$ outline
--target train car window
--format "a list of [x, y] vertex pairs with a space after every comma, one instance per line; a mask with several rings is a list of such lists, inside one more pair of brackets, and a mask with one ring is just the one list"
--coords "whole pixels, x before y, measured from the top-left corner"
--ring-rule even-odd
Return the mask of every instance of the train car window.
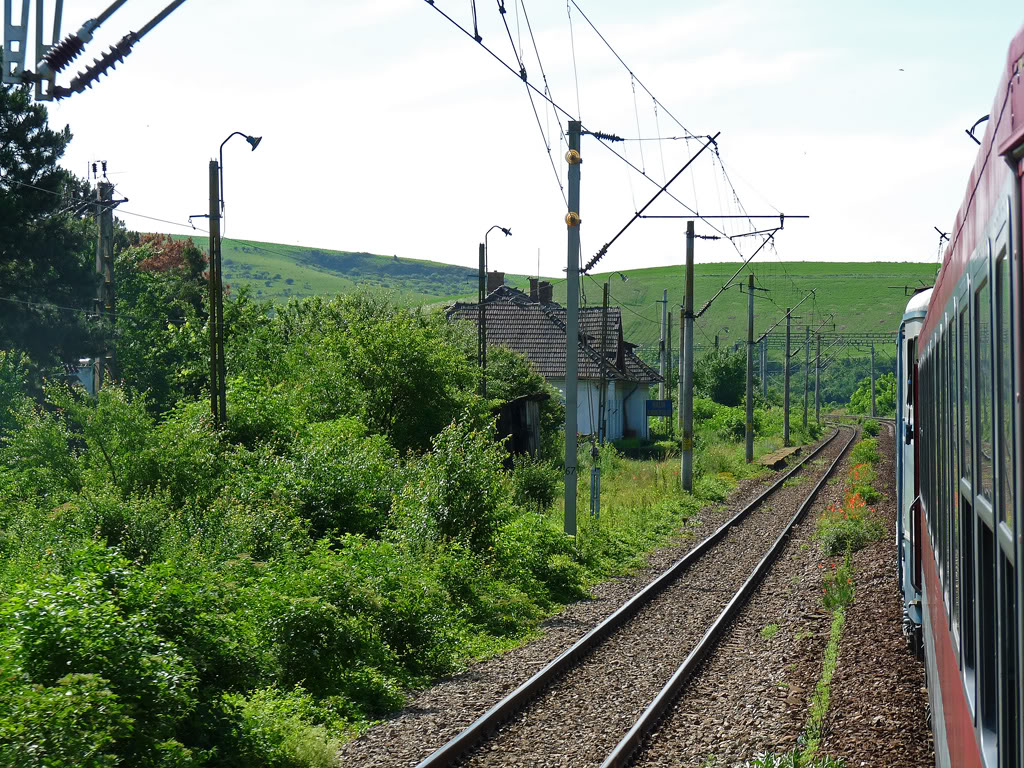
[[941, 555], [940, 577], [943, 584], [947, 613], [951, 607], [949, 564], [950, 549], [949, 540], [949, 521], [948, 523], [950, 487], [945, 481], [948, 464], [948, 453], [946, 407], [948, 392], [948, 381], [946, 373], [946, 351], [944, 337], [944, 332], [941, 328], [937, 350], [936, 361], [939, 395], [936, 399], [937, 413], [937, 447], [939, 455], [937, 465], [939, 494], [938, 519]]
[[987, 279], [981, 281], [977, 291], [975, 304], [976, 396], [977, 419], [976, 423], [977, 445], [975, 492], [983, 496], [991, 503], [994, 497], [993, 490], [994, 471], [993, 466], [994, 450], [993, 365], [989, 283]]
[[996, 587], [995, 573], [996, 567], [996, 543], [994, 533], [980, 517], [975, 517], [978, 539], [978, 579], [979, 673], [978, 688], [982, 749], [986, 756], [988, 765], [996, 765], [998, 721], [997, 699], [999, 682], [997, 674], [998, 654], [996, 640], [997, 618]]
[[1012, 355], [1011, 282], [1008, 260], [1005, 246], [998, 256], [995, 269], [995, 289], [997, 300], [996, 322], [998, 386], [998, 400], [1000, 409], [999, 426], [1000, 465], [999, 469], [1001, 491], [999, 519], [1008, 526], [1012, 534], [1015, 526], [1014, 514], [1015, 504], [1015, 468], [1014, 453], [1015, 439], [1013, 417], [1013, 385], [1012, 374], [1014, 361]]
[[961, 499], [961, 518], [960, 523], [963, 547], [962, 554], [961, 635], [962, 659], [965, 684], [970, 703], [974, 703], [974, 677], [976, 665], [976, 640], [974, 620], [975, 585], [973, 552], [974, 538], [974, 518], [970, 501]]
[[959, 579], [960, 569], [958, 557], [960, 552], [958, 514], [959, 510], [956, 465], [956, 425], [955, 412], [956, 372], [952, 361], [955, 351], [954, 329], [956, 323], [950, 323], [943, 339], [945, 353], [944, 370], [947, 385], [944, 389], [946, 394], [944, 406], [944, 418], [947, 428], [943, 441], [947, 448], [947, 463], [940, 481], [950, 495], [947, 516], [949, 523], [949, 546], [950, 550], [948, 576], [951, 626], [956, 637], [959, 632]]
[[1018, 724], [1017, 694], [1018, 682], [1017, 657], [1017, 644], [1018, 640], [1016, 588], [1014, 567], [1000, 554], [1001, 605], [1000, 628], [1000, 657], [1002, 661], [1002, 672], [999, 676], [1000, 683], [1001, 715], [1001, 740], [1000, 744], [1001, 766], [1018, 766], [1018, 747], [1016, 735]]
[[971, 439], [971, 390], [970, 317], [966, 306], [960, 314], [959, 341], [959, 367], [961, 395], [960, 454], [961, 476], [972, 484], [972, 461], [973, 457]]

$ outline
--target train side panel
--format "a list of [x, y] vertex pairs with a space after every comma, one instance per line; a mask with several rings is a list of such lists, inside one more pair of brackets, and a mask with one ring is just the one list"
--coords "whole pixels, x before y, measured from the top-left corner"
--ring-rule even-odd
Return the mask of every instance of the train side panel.
[[[1012, 42], [993, 108], [918, 339], [917, 396], [912, 410], [902, 409], [916, 439], [916, 473], [901, 472], [900, 511], [910, 515], [907, 486], [912, 476], [920, 482], [920, 498], [910, 525], [910, 549], [921, 547], [923, 641], [938, 766], [1016, 768], [1024, 757], [1024, 734], [1020, 722], [1024, 707], [1024, 689], [1020, 684], [1024, 660], [1022, 601], [1024, 597], [1024, 512], [1022, 508], [1022, 418], [1021, 387], [1024, 380], [1022, 251], [1024, 168], [1024, 28]], [[904, 583], [913, 571], [904, 559]], [[914, 593], [904, 588], [904, 599], [909, 606]], [[903, 375], [912, 383], [910, 362]]]

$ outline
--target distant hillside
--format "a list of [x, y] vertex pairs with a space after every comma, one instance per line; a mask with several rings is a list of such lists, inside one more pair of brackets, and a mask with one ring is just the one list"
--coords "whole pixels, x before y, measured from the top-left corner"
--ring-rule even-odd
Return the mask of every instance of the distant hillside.
[[[803, 337], [803, 324], [813, 321], [816, 326], [834, 313], [834, 320], [823, 330], [862, 333], [895, 332], [908, 299], [901, 287], [931, 285], [936, 276], [936, 264], [868, 262], [766, 262], [762, 264], [752, 263], [758, 289], [755, 293], [755, 331], [757, 336], [784, 317], [785, 308], [795, 305], [813, 289], [816, 295], [794, 311], [793, 325]], [[678, 343], [679, 308], [683, 301], [684, 267], [674, 266], [600, 274], [584, 280], [587, 303], [594, 306], [601, 303], [601, 284], [610, 279], [611, 302], [623, 307], [624, 333], [629, 340], [642, 345], [658, 345], [662, 292], [667, 289], [673, 328], [673, 345]], [[746, 272], [734, 286], [721, 294], [696, 324], [695, 344], [712, 344], [716, 333], [722, 347], [746, 340], [747, 316]], [[739, 267], [739, 262], [695, 265], [695, 311], [699, 311]], [[565, 282], [561, 281], [555, 285], [555, 300], [565, 302]], [[785, 331], [784, 323], [775, 330]]]
[[[399, 302], [411, 305], [432, 305], [459, 298], [475, 298], [478, 285], [474, 270], [469, 267], [389, 256], [232, 239], [225, 239], [223, 246], [225, 281], [234, 286], [249, 285], [257, 297], [281, 301], [294, 297], [348, 293], [362, 289], [379, 289], [393, 292]], [[796, 310], [793, 324], [801, 336], [804, 322], [820, 323], [833, 312], [834, 330], [842, 332], [895, 332], [907, 300], [901, 287], [933, 284], [936, 264], [869, 262], [781, 262], [769, 260], [751, 264], [758, 282], [755, 303], [755, 327], [758, 334], [782, 318], [785, 306], [794, 306], [813, 288], [817, 294]], [[678, 315], [683, 296], [683, 266], [672, 266], [599, 274], [583, 279], [586, 304], [600, 305], [602, 283], [610, 279], [611, 303], [623, 307], [626, 339], [643, 346], [657, 347], [662, 291], [668, 289], [674, 345], [678, 345]], [[747, 297], [738, 284], [746, 285], [745, 273], [732, 288], [725, 291], [698, 322], [694, 340], [699, 345], [711, 345], [716, 334], [722, 347], [745, 341]], [[695, 278], [695, 307], [699, 310], [736, 271], [737, 263], [697, 264]], [[553, 279], [555, 301], [565, 302], [565, 279]], [[527, 290], [527, 277], [508, 274], [506, 283]], [[198, 247], [207, 248], [207, 238], [195, 237]]]
[[[362, 289], [379, 289], [393, 292], [400, 302], [413, 305], [437, 303], [451, 298], [477, 295], [477, 279], [472, 269], [455, 265], [359, 252], [350, 252], [225, 238], [222, 245], [224, 281], [235, 287], [249, 286], [257, 297], [281, 301], [294, 297], [343, 294]], [[207, 250], [208, 238], [192, 237], [199, 248]]]

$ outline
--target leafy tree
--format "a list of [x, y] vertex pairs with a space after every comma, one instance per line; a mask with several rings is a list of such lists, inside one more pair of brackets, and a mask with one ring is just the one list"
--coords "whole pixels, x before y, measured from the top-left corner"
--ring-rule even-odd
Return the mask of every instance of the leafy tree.
[[733, 406], [741, 404], [745, 398], [746, 378], [746, 362], [744, 354], [732, 353], [727, 350], [708, 350], [694, 366], [694, 390], [722, 405]]
[[74, 359], [94, 351], [98, 329], [86, 319], [95, 293], [94, 254], [94, 227], [89, 218], [83, 218], [81, 201], [90, 198], [88, 185], [57, 165], [72, 137], [68, 127], [56, 132], [48, 127], [46, 108], [30, 101], [28, 88], [0, 86], [0, 349], [15, 349], [27, 353], [35, 363], [45, 366]]
[[[888, 373], [876, 378], [876, 413], [881, 416], [895, 416], [896, 400], [896, 378], [894, 374]], [[860, 381], [849, 402], [849, 408], [852, 413], [867, 414], [871, 413], [871, 380], [869, 376]]]
[[115, 278], [117, 286], [119, 312], [116, 340], [116, 357], [119, 375], [133, 387], [148, 392], [153, 410], [163, 413], [182, 397], [199, 397], [203, 392], [208, 362], [206, 346], [201, 343], [202, 331], [207, 319], [206, 303], [207, 287], [205, 254], [196, 247], [191, 239], [175, 240], [165, 235], [135, 235], [125, 239], [135, 243], [117, 253], [115, 260]]

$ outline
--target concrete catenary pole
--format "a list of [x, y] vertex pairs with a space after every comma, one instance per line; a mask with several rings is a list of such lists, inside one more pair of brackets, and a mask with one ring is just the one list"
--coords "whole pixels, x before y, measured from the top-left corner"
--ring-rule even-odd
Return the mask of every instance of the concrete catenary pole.
[[808, 425], [808, 404], [809, 382], [809, 364], [810, 360], [809, 356], [810, 342], [810, 329], [808, 325], [805, 329], [805, 340], [804, 344], [805, 350], [804, 382], [803, 418], [802, 422], [805, 430]]
[[665, 400], [667, 369], [666, 357], [667, 347], [666, 333], [667, 319], [667, 290], [663, 290], [663, 300], [657, 303], [662, 303], [659, 343], [659, 373], [662, 380], [659, 384], [659, 399]]
[[485, 244], [481, 243], [478, 250], [479, 268], [478, 311], [478, 365], [480, 369], [480, 382], [479, 391], [482, 398], [487, 398], [486, 369], [487, 342], [486, 337], [486, 311], [485, 307], [486, 291], [486, 257]]
[[680, 408], [683, 420], [681, 462], [681, 482], [683, 490], [692, 491], [693, 429], [693, 377], [694, 355], [693, 333], [694, 315], [693, 309], [694, 269], [694, 222], [690, 219], [687, 223], [686, 238], [686, 266], [682, 338], [683, 336], [683, 375], [681, 386]]
[[784, 358], [784, 445], [788, 446], [790, 442], [790, 363], [791, 331], [791, 310], [788, 306], [786, 309], [786, 334]]
[[567, 228], [567, 242], [566, 375], [565, 469], [564, 476], [564, 533], [575, 537], [577, 530], [577, 423], [579, 334], [578, 329], [580, 231], [580, 144], [581, 121], [568, 121], [569, 150], [566, 155], [568, 166], [568, 211], [565, 217]]
[[602, 318], [601, 359], [603, 364], [600, 373], [601, 380], [600, 384], [598, 422], [599, 443], [603, 446], [605, 441], [606, 433], [606, 405], [608, 384], [606, 375], [607, 353], [606, 341], [608, 332], [608, 313], [609, 285], [607, 281], [603, 284]]
[[754, 275], [750, 274], [748, 278], [748, 307], [746, 393], [745, 453], [746, 462], [750, 464], [753, 460], [753, 413], [754, 385], [753, 381], [754, 357]]
[[876, 390], [875, 367], [875, 350], [874, 343], [872, 340], [871, 345], [871, 415], [874, 419], [876, 415]]
[[816, 336], [815, 380], [815, 421], [820, 427], [820, 378], [821, 362], [820, 358], [821, 352], [821, 336], [819, 332]]

